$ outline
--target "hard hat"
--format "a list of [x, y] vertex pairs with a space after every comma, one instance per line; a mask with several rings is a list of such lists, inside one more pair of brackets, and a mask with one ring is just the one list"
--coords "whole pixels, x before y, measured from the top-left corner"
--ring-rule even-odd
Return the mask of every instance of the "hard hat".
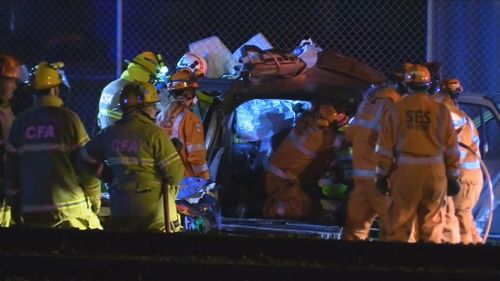
[[157, 80], [157, 71], [159, 67], [159, 56], [149, 51], [145, 51], [136, 56], [132, 61], [125, 61], [128, 63], [127, 72], [132, 79], [132, 80], [137, 81], [153, 83]]
[[177, 63], [176, 68], [177, 66], [177, 70], [188, 69], [193, 73], [196, 78], [202, 77], [206, 74], [208, 66], [206, 60], [201, 56], [195, 53], [191, 52], [186, 52]]
[[196, 89], [200, 86], [199, 85], [196, 81], [194, 81], [193, 73], [189, 70], [185, 68], [178, 71], [171, 75], [170, 80], [166, 87], [168, 91], [175, 95], [176, 94], [182, 94], [183, 90]]
[[439, 85], [442, 78], [442, 67], [443, 67], [442, 63], [435, 61], [431, 61], [433, 62], [428, 62], [423, 65], [427, 67], [430, 73], [431, 77], [431, 83], [430, 87], [428, 91], [431, 95], [437, 94], [440, 90], [440, 85]]
[[126, 85], [121, 89], [119, 99], [119, 107], [123, 109], [135, 107], [140, 108], [146, 105], [150, 105], [159, 102], [160, 98], [155, 87], [152, 84], [143, 82], [134, 82]]
[[12, 56], [7, 54], [0, 54], [0, 76], [11, 78], [20, 79], [20, 68], [21, 68], [20, 64], [18, 60]]
[[49, 64], [48, 62], [42, 61], [35, 67], [32, 76], [32, 80], [31, 85], [34, 90], [42, 90], [49, 89], [64, 83], [66, 85], [69, 87], [68, 81], [67, 80], [62, 69], [64, 66], [64, 62], [58, 62]]
[[407, 70], [405, 74], [404, 81], [406, 85], [410, 88], [413, 88], [417, 90], [425, 90], [430, 86], [431, 80], [431, 76], [429, 71], [428, 68], [422, 65], [416, 64], [418, 65], [414, 65]]
[[442, 81], [440, 86], [443, 93], [448, 95], [454, 99], [455, 99], [463, 92], [463, 88], [459, 80], [455, 78], [451, 79], [445, 80]]

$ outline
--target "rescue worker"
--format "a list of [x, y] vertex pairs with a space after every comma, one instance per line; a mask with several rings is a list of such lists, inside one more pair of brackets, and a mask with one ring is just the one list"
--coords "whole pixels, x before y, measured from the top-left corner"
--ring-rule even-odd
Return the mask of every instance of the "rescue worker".
[[[460, 192], [452, 198], [454, 205], [453, 209], [448, 209], [447, 216], [456, 216], [457, 222], [456, 224], [459, 229], [459, 242], [464, 244], [477, 243], [481, 243], [482, 240], [477, 230], [472, 211], [479, 198], [483, 185], [483, 176], [480, 164], [480, 141], [478, 132], [471, 118], [463, 111], [459, 109], [457, 101], [458, 96], [464, 91], [458, 79], [449, 79], [441, 82], [441, 93], [435, 96], [436, 100], [444, 104], [450, 110], [460, 146], [460, 176], [459, 180], [461, 187]], [[453, 221], [444, 227], [447, 229], [455, 229]], [[454, 210], [454, 214], [448, 214]]]
[[[378, 192], [375, 185], [376, 173], [375, 169], [376, 165], [375, 148], [382, 118], [391, 105], [401, 100], [403, 92], [399, 92], [401, 88], [397, 85], [403, 81], [404, 71], [394, 70], [387, 81], [386, 85], [368, 90], [373, 92], [373, 94], [365, 94], [365, 98], [358, 110], [355, 117], [351, 120], [349, 128], [346, 135], [346, 141], [352, 143], [353, 159], [353, 176], [355, 187], [348, 197], [346, 223], [342, 238], [344, 240], [366, 240], [375, 219], [378, 215], [379, 238], [384, 239], [385, 235], [386, 215], [390, 202], [390, 198]], [[404, 64], [402, 68], [409, 68], [411, 64]]]
[[31, 85], [34, 91], [34, 106], [20, 114], [14, 121], [6, 146], [7, 153], [6, 164], [6, 193], [7, 199], [12, 208], [12, 213], [15, 223], [29, 227], [90, 229], [102, 229], [97, 215], [100, 207], [101, 193], [99, 180], [77, 168], [76, 163], [76, 158], [80, 148], [90, 139], [78, 115], [72, 111], [63, 107], [63, 103], [60, 97], [60, 87], [65, 79], [62, 75], [62, 62], [50, 64], [44, 61], [37, 65], [32, 76], [33, 80]]
[[265, 189], [267, 197], [263, 210], [263, 215], [268, 218], [301, 219], [315, 218], [321, 215], [322, 210], [318, 196], [313, 196], [318, 180], [329, 168], [331, 161], [334, 157], [336, 149], [340, 148], [343, 143], [343, 137], [336, 133], [337, 129], [346, 124], [348, 119], [346, 114], [337, 110], [335, 106], [328, 102], [314, 103], [311, 112], [303, 113], [301, 117], [297, 120], [296, 125], [271, 156], [269, 161], [265, 166]]
[[192, 72], [188, 69], [184, 69], [174, 73], [171, 77], [172, 81], [167, 85], [167, 89], [171, 97], [171, 101], [168, 107], [164, 108], [157, 118], [158, 125], [164, 129], [178, 148], [179, 153], [185, 168], [184, 177], [199, 177], [208, 180], [210, 177], [206, 157], [206, 148], [204, 142], [204, 131], [202, 123], [200, 119], [192, 110], [197, 102], [196, 90], [199, 86], [195, 80], [197, 74]]
[[[409, 91], [409, 96], [392, 106], [383, 119], [376, 148], [377, 161], [376, 172], [377, 176], [376, 185], [379, 190], [385, 194], [391, 193], [392, 201], [388, 211], [386, 240], [395, 241], [410, 242], [413, 231], [417, 240], [436, 243], [442, 243], [443, 224], [441, 209], [445, 203], [446, 195], [456, 195], [460, 188], [458, 181], [459, 171], [459, 153], [456, 135], [450, 113], [445, 106], [434, 101], [427, 93], [431, 80], [430, 74], [427, 68], [421, 65], [414, 65], [405, 74], [405, 82]], [[391, 176], [390, 191], [388, 181]]]
[[7, 141], [12, 124], [14, 120], [14, 115], [11, 108], [10, 100], [12, 99], [14, 92], [17, 88], [17, 83], [20, 78], [20, 62], [14, 57], [7, 54], [0, 54], [0, 159], [2, 159], [0, 163], [0, 226], [6, 227], [10, 226], [11, 219], [10, 207], [5, 203], [4, 188], [4, 170], [5, 144]]
[[156, 106], [159, 101], [159, 97], [154, 86], [148, 83], [131, 83], [124, 86], [120, 93], [119, 105], [123, 115], [119, 121], [103, 130], [82, 149], [81, 154], [82, 160], [90, 166], [100, 165], [104, 162], [109, 165], [113, 175], [113, 181], [109, 189], [110, 197], [110, 227], [115, 230], [132, 231], [166, 232], [165, 220], [162, 187], [168, 184], [169, 200], [168, 219], [174, 231], [179, 231], [181, 227], [175, 207], [176, 187], [181, 180], [184, 173], [184, 168], [177, 152], [165, 132], [154, 123], [158, 110]]
[[119, 95], [121, 90], [125, 85], [135, 81], [136, 82], [145, 82], [154, 83], [157, 78], [158, 70], [162, 67], [163, 63], [161, 59], [161, 56], [149, 51], [145, 51], [137, 55], [132, 61], [128, 62], [127, 70], [124, 71], [119, 78], [109, 83], [102, 91], [99, 102], [99, 110], [97, 120], [99, 128], [103, 129], [113, 124], [121, 118], [122, 113], [118, 111]]

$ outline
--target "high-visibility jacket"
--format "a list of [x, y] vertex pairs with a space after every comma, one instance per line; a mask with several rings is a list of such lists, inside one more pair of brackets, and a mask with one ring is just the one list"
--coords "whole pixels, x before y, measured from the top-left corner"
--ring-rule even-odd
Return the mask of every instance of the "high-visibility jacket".
[[[162, 194], [162, 184], [168, 184], [172, 186], [178, 185], [184, 175], [184, 167], [177, 152], [165, 132], [146, 116], [136, 112], [124, 116], [113, 125], [103, 130], [82, 149], [81, 154], [82, 159], [91, 164], [98, 164], [104, 162], [109, 165], [113, 175], [113, 179], [110, 189], [111, 224], [113, 228], [122, 230], [147, 231], [165, 231]], [[173, 200], [170, 205], [175, 213], [175, 204]]]
[[[5, 158], [5, 145], [8, 139], [9, 133], [13, 122], [15, 117], [11, 109], [10, 102], [6, 101], [0, 101], [0, 160]], [[0, 190], [1, 194], [0, 203], [3, 201], [4, 189], [3, 185], [4, 171], [4, 161], [2, 160], [0, 163]]]
[[90, 217], [89, 210], [91, 210], [89, 199], [100, 200], [100, 181], [76, 168], [76, 159], [79, 149], [90, 139], [79, 117], [72, 111], [63, 107], [63, 101], [57, 96], [49, 95], [35, 98], [34, 106], [20, 114], [13, 123], [6, 147], [7, 151], [6, 172], [6, 194], [10, 204], [18, 204], [16, 199], [20, 197], [20, 209], [23, 214], [51, 212], [57, 215], [56, 220], [86, 219]]
[[350, 125], [346, 133], [346, 141], [352, 143], [353, 153], [353, 178], [358, 179], [375, 179], [376, 175], [376, 161], [375, 148], [380, 128], [380, 124], [383, 116], [393, 103], [400, 101], [402, 98], [393, 87], [384, 87], [377, 91], [374, 95], [370, 97], [361, 104], [355, 116], [348, 125]]
[[122, 117], [122, 111], [118, 110], [119, 100], [119, 95], [123, 87], [131, 82], [122, 78], [120, 78], [109, 83], [102, 91], [99, 102], [99, 109], [97, 118], [100, 129], [103, 129], [113, 124]]
[[0, 159], [3, 159], [0, 163], [0, 226], [5, 227], [9, 227], [11, 223], [11, 219], [10, 207], [4, 203], [5, 195], [4, 179], [5, 167], [4, 163], [5, 155], [5, 145], [8, 139], [8, 137], [14, 119], [14, 115], [11, 109], [11, 106], [9, 101], [0, 100]]
[[394, 104], [383, 119], [381, 130], [376, 148], [377, 158], [377, 174], [381, 176], [387, 176], [390, 172], [394, 159], [397, 163], [412, 164], [435, 164], [444, 163], [447, 176], [451, 178], [459, 177], [460, 155], [458, 147], [456, 134], [454, 130], [452, 118], [446, 106], [437, 102], [425, 93], [415, 93], [407, 97], [398, 103]]
[[204, 131], [202, 123], [199, 117], [188, 108], [185, 107], [174, 109], [174, 112], [170, 114], [170, 120], [161, 124], [160, 124], [171, 138], [177, 138], [183, 145], [182, 149], [179, 152], [180, 155], [185, 167], [185, 177], [200, 177], [209, 180], [209, 174], [206, 156], [206, 149], [204, 141]]

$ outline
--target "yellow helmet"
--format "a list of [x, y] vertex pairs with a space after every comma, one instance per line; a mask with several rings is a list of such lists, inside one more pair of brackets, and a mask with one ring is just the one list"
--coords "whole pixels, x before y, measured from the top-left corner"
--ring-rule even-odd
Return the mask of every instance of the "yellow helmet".
[[417, 64], [412, 66], [406, 71], [404, 79], [405, 83], [410, 84], [426, 84], [431, 82], [431, 76], [429, 71], [427, 67], [420, 65]]
[[34, 90], [43, 90], [51, 88], [67, 82], [61, 69], [64, 65], [63, 61], [49, 64], [48, 62], [42, 60], [34, 69], [32, 85]]
[[0, 76], [11, 78], [20, 79], [20, 64], [18, 60], [14, 57], [10, 55], [6, 54], [0, 54]]
[[123, 109], [133, 107], [140, 108], [146, 105], [150, 105], [159, 102], [160, 98], [155, 87], [151, 83], [138, 82], [134, 82], [128, 84], [123, 87], [120, 93], [119, 100], [119, 107]]
[[127, 61], [128, 63], [126, 74], [130, 76], [131, 80], [137, 81], [144, 82], [154, 83], [156, 79], [158, 69], [160, 64], [159, 60], [159, 56], [149, 51], [145, 51], [136, 56], [132, 61]]

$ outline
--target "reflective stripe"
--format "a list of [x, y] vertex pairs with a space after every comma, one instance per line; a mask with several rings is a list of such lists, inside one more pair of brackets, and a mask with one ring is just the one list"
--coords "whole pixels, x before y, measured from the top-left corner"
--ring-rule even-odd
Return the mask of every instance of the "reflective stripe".
[[180, 138], [179, 133], [179, 127], [181, 122], [185, 115], [185, 114], [183, 111], [179, 113], [176, 118], [173, 125], [172, 136], [170, 137], [175, 138], [176, 138], [182, 141]]
[[265, 161], [264, 164], [264, 169], [269, 172], [285, 180], [295, 180], [295, 178], [290, 177], [282, 170], [272, 164], [269, 161]]
[[467, 123], [467, 121], [465, 117], [458, 114], [454, 112], [450, 112], [452, 117], [452, 121], [454, 126], [454, 129], [458, 129]]
[[479, 169], [481, 168], [479, 159], [474, 161], [471, 161], [463, 162], [461, 166], [463, 169], [470, 170], [474, 170]]
[[154, 160], [152, 159], [143, 158], [135, 157], [112, 157], [105, 160], [108, 165], [136, 165], [149, 166], [153, 166], [154, 164]]
[[190, 145], [187, 145], [187, 151], [188, 153], [192, 153], [197, 151], [201, 151], [205, 150], [205, 148], [204, 144], [194, 144]]
[[393, 151], [382, 147], [377, 144], [375, 148], [375, 151], [377, 154], [389, 157], [393, 157]]
[[479, 147], [480, 143], [480, 139], [477, 135], [473, 135], [472, 138], [473, 143], [477, 146]]
[[426, 164], [435, 164], [444, 163], [444, 160], [442, 156], [426, 157], [416, 157], [405, 155], [399, 155], [397, 161], [398, 163], [409, 164], [425, 165]]
[[69, 202], [57, 204], [36, 205], [23, 205], [21, 206], [22, 210], [22, 212], [38, 212], [55, 210], [60, 209], [65, 209], [78, 206], [81, 205], [87, 205], [87, 203], [86, 199], [84, 199], [79, 201]]
[[16, 152], [20, 154], [26, 153], [29, 152], [36, 152], [55, 151], [68, 152], [72, 151], [81, 147], [80, 145], [76, 145], [54, 144], [50, 144], [47, 143], [43, 144], [26, 144], [19, 147]]
[[99, 111], [99, 116], [103, 116], [110, 117], [110, 118], [118, 120], [121, 119], [122, 115], [123, 115], [122, 112], [117, 111], [115, 110], [111, 110], [103, 108], [100, 108]]
[[363, 127], [374, 131], [379, 133], [380, 127], [380, 121], [385, 103], [383, 101], [378, 104], [378, 107], [373, 119], [372, 120], [362, 119], [364, 118], [355, 117], [353, 121], [352, 120], [352, 125], [357, 126]]
[[100, 162], [90, 156], [88, 153], [87, 149], [85, 148], [83, 148], [80, 152], [81, 157], [86, 161], [91, 163], [93, 164], [97, 164]]
[[315, 152], [304, 147], [304, 143], [307, 138], [310, 135], [308, 134], [302, 136], [298, 136], [295, 130], [291, 130], [293, 131], [289, 134], [289, 138], [292, 144], [303, 154], [307, 157], [312, 158], [316, 157], [316, 153]]
[[465, 159], [465, 158], [467, 155], [468, 151], [466, 150], [460, 150], [460, 159]]
[[176, 151], [168, 156], [163, 160], [158, 163], [158, 166], [162, 169], [164, 169], [174, 162], [178, 160], [180, 161], [181, 160], [179, 155]]
[[355, 117], [351, 123], [350, 125], [353, 126], [357, 126], [369, 129], [374, 131], [377, 132], [380, 130], [380, 124], [376, 123], [378, 122], [373, 122], [376, 120], [369, 120], [358, 117]]
[[208, 171], [208, 165], [206, 164], [202, 164], [204, 165], [191, 165], [191, 167], [194, 173], [197, 174], [207, 171]]
[[373, 178], [371, 177], [376, 177], [376, 170], [360, 169], [353, 169], [353, 176], [362, 177], [368, 177]]

